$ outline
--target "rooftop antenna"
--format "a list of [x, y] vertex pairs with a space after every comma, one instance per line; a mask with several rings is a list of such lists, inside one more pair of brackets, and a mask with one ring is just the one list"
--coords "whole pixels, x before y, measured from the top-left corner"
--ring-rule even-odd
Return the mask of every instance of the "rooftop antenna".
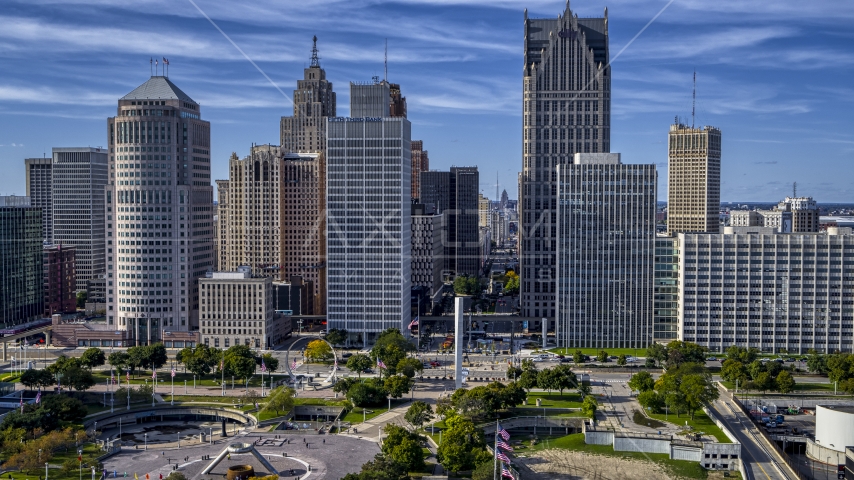
[[385, 41], [384, 62], [384, 79], [386, 82], [388, 81], [387, 76], [387, 67], [388, 63], [387, 52], [388, 43], [386, 37]]
[[311, 60], [310, 67], [320, 67], [319, 62], [318, 52], [316, 44], [317, 43], [317, 39], [316, 35], [314, 36], [313, 37], [313, 44]]
[[692, 105], [692, 129], [696, 128], [695, 127], [695, 114], [696, 92], [696, 70], [694, 70], [693, 79]]
[[495, 199], [498, 200], [499, 200], [500, 196], [499, 195], [499, 173], [497, 170], [496, 175], [496, 195]]
[[795, 182], [793, 182], [793, 198], [797, 198], [797, 183]]

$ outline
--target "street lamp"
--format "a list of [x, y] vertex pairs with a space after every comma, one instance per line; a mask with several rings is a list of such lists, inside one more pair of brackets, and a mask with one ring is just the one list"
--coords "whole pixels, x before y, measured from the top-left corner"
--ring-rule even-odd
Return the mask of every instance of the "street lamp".
[[147, 433], [144, 433], [144, 450], [147, 450]]

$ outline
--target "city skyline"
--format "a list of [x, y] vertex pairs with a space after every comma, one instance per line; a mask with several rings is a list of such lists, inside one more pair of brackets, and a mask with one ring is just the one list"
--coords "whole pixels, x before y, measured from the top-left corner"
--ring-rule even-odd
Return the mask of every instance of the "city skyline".
[[[657, 164], [661, 173], [659, 199], [666, 198], [666, 133], [674, 115], [690, 119], [692, 70], [698, 69], [697, 125], [714, 125], [727, 132], [722, 155], [722, 201], [775, 201], [791, 192], [791, 181], [798, 180], [799, 190], [823, 203], [850, 200], [852, 187], [825, 174], [843, 167], [854, 149], [849, 120], [835, 109], [854, 100], [854, 92], [843, 83], [854, 61], [843, 45], [854, 9], [851, 5], [817, 6], [806, 11], [792, 1], [766, 5], [576, 1], [571, 7], [582, 17], [600, 16], [608, 5], [614, 66], [611, 150], [631, 153], [632, 161]], [[383, 45], [389, 39], [389, 81], [402, 85], [416, 137], [424, 140], [431, 153], [431, 168], [446, 170], [452, 165], [480, 164], [483, 176], [480, 188], [488, 197], [494, 189], [492, 168], [500, 172], [500, 187], [515, 197], [522, 145], [520, 127], [523, 9], [528, 8], [529, 17], [548, 18], [563, 10], [565, 2], [500, 2], [487, 8], [472, 2], [410, 2], [398, 4], [335, 3], [282, 9], [263, 1], [245, 12], [217, 3], [197, 4], [287, 94], [310, 61], [312, 35], [317, 35], [321, 60], [334, 84], [383, 76]], [[50, 10], [15, 2], [2, 19], [9, 28], [0, 33], [0, 53], [9, 67], [0, 83], [0, 161], [13, 169], [0, 183], [0, 193], [23, 195], [24, 158], [36, 158], [54, 146], [104, 146], [102, 123], [115, 99], [146, 80], [145, 59], [169, 57], [171, 78], [195, 94], [213, 122], [212, 178], [227, 178], [229, 154], [247, 155], [249, 143], [277, 143], [279, 118], [292, 112], [292, 105], [189, 3], [163, 10], [158, 0], [129, 5], [79, 0], [75, 8], [52, 5]], [[133, 42], [115, 42], [116, 30], [99, 21], [126, 14], [136, 17]], [[819, 53], [834, 58], [832, 76], [814, 76], [812, 58]], [[258, 34], [257, 22], [287, 24], [286, 33]], [[379, 11], [396, 20], [378, 27], [368, 20]], [[666, 6], [628, 48], [622, 49]], [[348, 92], [341, 91], [340, 105], [348, 104]]]

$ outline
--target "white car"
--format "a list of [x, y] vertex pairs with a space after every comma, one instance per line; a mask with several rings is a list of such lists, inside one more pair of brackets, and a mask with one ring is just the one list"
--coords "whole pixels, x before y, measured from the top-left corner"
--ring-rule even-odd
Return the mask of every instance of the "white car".
[[531, 360], [536, 363], [545, 362], [546, 360], [545, 358], [541, 357], [535, 357]]

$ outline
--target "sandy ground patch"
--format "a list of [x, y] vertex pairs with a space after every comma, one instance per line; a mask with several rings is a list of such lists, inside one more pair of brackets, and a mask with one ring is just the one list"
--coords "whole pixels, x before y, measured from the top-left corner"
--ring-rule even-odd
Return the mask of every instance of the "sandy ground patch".
[[538, 452], [535, 456], [517, 459], [536, 473], [535, 479], [576, 480], [678, 480], [673, 476], [662, 470], [661, 466], [651, 461], [621, 458], [560, 449], [549, 449]]

